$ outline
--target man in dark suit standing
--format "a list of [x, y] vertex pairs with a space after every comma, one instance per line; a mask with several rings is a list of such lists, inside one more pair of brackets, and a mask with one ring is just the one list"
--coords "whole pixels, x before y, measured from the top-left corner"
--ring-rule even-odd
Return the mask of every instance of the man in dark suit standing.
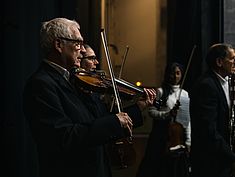
[[208, 69], [204, 75], [199, 78], [192, 90], [190, 94], [190, 109], [192, 133], [192, 147], [191, 151], [192, 163], [192, 171], [193, 177], [230, 177], [231, 175], [235, 175], [235, 154], [232, 152], [230, 144], [230, 109], [231, 105], [230, 101], [229, 92], [228, 76], [232, 73], [234, 66], [235, 55], [233, 47], [231, 45], [219, 43], [211, 46], [207, 54], [206, 59]]
[[[71, 74], [69, 71], [75, 66], [80, 67], [80, 62], [82, 57], [81, 53], [86, 51], [83, 45], [83, 38], [80, 32], [80, 25], [75, 21], [64, 18], [56, 18], [43, 23], [40, 31], [41, 47], [45, 58], [37, 70], [29, 79], [26, 84], [24, 91], [23, 103], [25, 116], [29, 121], [32, 134], [36, 144], [38, 153], [40, 177], [111, 177], [109, 165], [105, 151], [104, 146], [107, 142], [126, 136], [126, 129], [131, 135], [132, 127], [137, 122], [125, 112], [114, 114], [96, 111], [97, 106], [80, 90], [75, 88], [70, 81]], [[145, 103], [151, 104], [156, 94], [146, 89], [146, 98]], [[133, 115], [137, 120], [141, 119], [141, 111], [137, 106]]]

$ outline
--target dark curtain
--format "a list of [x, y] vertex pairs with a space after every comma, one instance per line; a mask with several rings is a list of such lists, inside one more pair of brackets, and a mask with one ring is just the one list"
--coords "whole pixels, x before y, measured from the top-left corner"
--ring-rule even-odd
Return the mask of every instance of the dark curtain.
[[[81, 32], [85, 40], [84, 42], [90, 45], [94, 50], [97, 56], [100, 56], [100, 40], [101, 18], [101, 14], [100, 10], [101, 8], [101, 4], [100, 0], [94, 0], [84, 1], [80, 0], [79, 2], [78, 0], [78, 6], [77, 11], [78, 17], [86, 16], [85, 17], [87, 18], [79, 18], [79, 23], [82, 24], [81, 27]], [[101, 66], [98, 66], [98, 70], [99, 68]]]
[[0, 135], [1, 146], [0, 147], [0, 160], [1, 164], [0, 176], [5, 177], [38, 177], [37, 155], [35, 146], [29, 130], [29, 127], [23, 115], [22, 106], [22, 93], [25, 82], [29, 76], [38, 66], [42, 58], [41, 59], [39, 48], [39, 31], [41, 22], [57, 17], [65, 17], [76, 20], [80, 23], [82, 30], [82, 34], [85, 40], [89, 42], [95, 49], [99, 49], [100, 11], [100, 0], [89, 0], [85, 1], [81, 0], [37, 0], [33, 1], [27, 0], [13, 0], [9, 1], [5, 0], [1, 3], [1, 29], [0, 27], [1, 33], [0, 37], [2, 46], [1, 51], [1, 98]]
[[195, 50], [193, 54], [191, 62], [186, 78], [184, 88], [189, 91], [193, 83], [205, 69], [205, 65], [204, 58], [209, 46], [215, 43], [219, 42], [223, 42], [223, 0], [168, 0], [168, 28], [167, 35], [168, 33], [167, 50], [167, 58], [168, 62], [176, 61], [184, 65], [186, 69], [193, 47], [196, 46]]

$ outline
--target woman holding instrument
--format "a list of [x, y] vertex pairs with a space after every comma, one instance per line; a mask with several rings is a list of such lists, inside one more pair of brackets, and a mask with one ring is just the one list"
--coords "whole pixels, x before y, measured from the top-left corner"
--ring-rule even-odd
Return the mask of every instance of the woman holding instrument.
[[[149, 114], [153, 119], [153, 125], [151, 133], [150, 133], [144, 158], [143, 159], [140, 165], [137, 173], [137, 177], [146, 177], [144, 176], [153, 177], [188, 177], [189, 173], [187, 154], [190, 149], [191, 141], [190, 135], [191, 131], [190, 130], [189, 104], [189, 99], [187, 91], [180, 89], [180, 83], [182, 79], [183, 69], [181, 65], [177, 63], [171, 63], [166, 66], [163, 83], [161, 87], [157, 89], [157, 97], [155, 105], [149, 108]], [[186, 109], [187, 115], [179, 114], [183, 111], [180, 109]]]

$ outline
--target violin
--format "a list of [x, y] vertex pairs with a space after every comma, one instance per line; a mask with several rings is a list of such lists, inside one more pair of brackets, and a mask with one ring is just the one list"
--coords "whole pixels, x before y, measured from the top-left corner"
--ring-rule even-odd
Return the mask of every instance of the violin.
[[[75, 81], [75, 87], [81, 88], [81, 87], [85, 89], [86, 90], [92, 91], [100, 93], [107, 93], [112, 94], [113, 92], [113, 88], [112, 83], [110, 78], [106, 77], [105, 72], [99, 71], [92, 72], [90, 71], [86, 71], [80, 68], [75, 67], [70, 70]], [[143, 88], [138, 87], [133, 84], [126, 81], [122, 79], [119, 79], [115, 78], [116, 84], [117, 82], [117, 87], [120, 94], [122, 96], [129, 99], [129, 98], [137, 96], [141, 96], [145, 93], [143, 89]]]
[[177, 122], [176, 120], [177, 110], [179, 109], [180, 103], [181, 102], [177, 101], [176, 104], [172, 110], [172, 117], [168, 125], [168, 135], [167, 148], [166, 152], [172, 151], [180, 149], [185, 149], [186, 145], [185, 144], [186, 138], [185, 129], [182, 124]]

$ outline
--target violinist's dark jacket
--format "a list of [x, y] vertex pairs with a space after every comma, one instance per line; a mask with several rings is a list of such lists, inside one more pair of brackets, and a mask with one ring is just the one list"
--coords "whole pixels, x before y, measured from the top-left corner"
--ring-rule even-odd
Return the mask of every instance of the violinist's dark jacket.
[[[105, 149], [105, 144], [110, 141], [124, 136], [124, 132], [120, 125], [119, 121], [115, 114], [111, 114], [103, 107], [101, 101], [94, 97], [92, 98], [87, 97], [82, 93], [74, 89], [72, 85], [58, 72], [47, 63], [43, 62], [40, 67], [27, 82], [24, 92], [24, 112], [27, 119], [30, 123], [30, 127], [32, 131], [33, 137], [37, 146], [39, 165], [39, 169], [40, 177], [107, 177], [111, 176], [108, 158]], [[128, 113], [133, 120], [134, 124], [142, 125], [142, 119], [140, 110], [135, 105], [130, 108]]]

